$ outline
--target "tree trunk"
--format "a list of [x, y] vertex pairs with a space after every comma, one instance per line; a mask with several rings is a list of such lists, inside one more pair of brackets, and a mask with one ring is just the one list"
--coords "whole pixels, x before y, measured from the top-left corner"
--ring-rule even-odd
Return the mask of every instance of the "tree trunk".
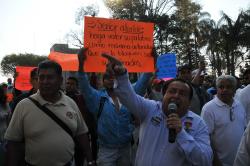
[[230, 68], [231, 72], [231, 75], [235, 76], [235, 56], [233, 52], [231, 52], [231, 64]]
[[222, 66], [221, 59], [217, 51], [216, 53], [216, 65], [218, 76], [222, 75], [222, 71], [221, 70]]

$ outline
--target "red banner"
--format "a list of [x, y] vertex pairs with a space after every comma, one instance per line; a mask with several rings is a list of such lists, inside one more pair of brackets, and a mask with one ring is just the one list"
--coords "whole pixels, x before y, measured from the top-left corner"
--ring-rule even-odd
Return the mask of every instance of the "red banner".
[[51, 60], [55, 61], [61, 65], [63, 71], [78, 71], [78, 67], [79, 63], [78, 62], [78, 58], [76, 54], [69, 54], [65, 53], [57, 52], [52, 51], [52, 53], [51, 51], [48, 58]]
[[31, 89], [32, 87], [32, 85], [30, 83], [30, 74], [31, 70], [35, 68], [36, 67], [28, 67], [20, 66], [16, 66], [16, 71], [17, 75], [15, 79], [15, 88], [22, 91], [26, 91]]

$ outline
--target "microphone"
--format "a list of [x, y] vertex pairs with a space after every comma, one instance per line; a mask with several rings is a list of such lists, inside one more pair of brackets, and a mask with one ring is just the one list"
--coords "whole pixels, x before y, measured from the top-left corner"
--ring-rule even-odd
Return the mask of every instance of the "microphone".
[[[176, 138], [176, 130], [173, 128], [169, 128], [169, 135], [168, 139], [169, 143], [174, 143]], [[169, 114], [174, 113], [176, 113], [177, 107], [177, 105], [175, 103], [171, 102], [170, 104], [169, 102], [168, 108]]]

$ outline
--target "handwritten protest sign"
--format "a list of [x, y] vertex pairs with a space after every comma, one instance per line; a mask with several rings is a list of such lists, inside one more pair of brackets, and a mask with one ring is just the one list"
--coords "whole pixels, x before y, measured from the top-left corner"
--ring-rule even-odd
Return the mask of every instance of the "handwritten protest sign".
[[118, 20], [101, 18], [91, 17], [85, 17], [84, 34], [84, 45], [88, 50], [87, 55], [87, 59], [85, 65], [85, 71], [90, 72], [101, 72], [105, 71], [106, 59], [100, 56], [102, 52], [103, 53], [107, 53], [114, 56], [123, 62], [127, 68], [129, 72], [154, 72], [154, 61], [152, 56], [153, 38], [154, 23], [148, 23], [132, 21]]
[[32, 87], [32, 85], [30, 83], [30, 73], [33, 68], [36, 68], [34, 67], [28, 67], [20, 66], [16, 66], [16, 71], [17, 75], [15, 79], [15, 88], [22, 91], [26, 91], [31, 89]]
[[157, 78], [161, 79], [165, 79], [166, 80], [170, 78], [175, 78], [176, 76], [176, 55], [172, 53], [169, 53], [162, 55], [158, 57], [156, 67], [157, 65], [157, 74], [156, 72]]
[[51, 60], [55, 61], [61, 65], [63, 71], [78, 71], [78, 64], [79, 66], [77, 54], [70, 54], [58, 52], [53, 51], [51, 52], [50, 53], [48, 58]]

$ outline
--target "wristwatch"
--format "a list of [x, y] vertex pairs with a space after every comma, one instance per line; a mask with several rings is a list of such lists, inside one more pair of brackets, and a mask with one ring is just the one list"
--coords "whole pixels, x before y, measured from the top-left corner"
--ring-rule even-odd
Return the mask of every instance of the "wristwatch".
[[87, 164], [88, 166], [95, 165], [95, 161], [91, 161], [87, 162]]

